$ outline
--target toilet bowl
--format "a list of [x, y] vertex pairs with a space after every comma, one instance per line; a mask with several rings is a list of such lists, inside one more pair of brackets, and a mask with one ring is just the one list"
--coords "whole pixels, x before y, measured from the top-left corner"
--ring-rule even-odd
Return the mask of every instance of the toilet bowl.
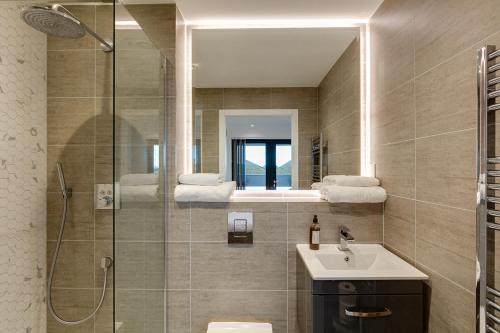
[[242, 322], [241, 322], [211, 322], [208, 326], [207, 333], [272, 333], [272, 325], [269, 323]]

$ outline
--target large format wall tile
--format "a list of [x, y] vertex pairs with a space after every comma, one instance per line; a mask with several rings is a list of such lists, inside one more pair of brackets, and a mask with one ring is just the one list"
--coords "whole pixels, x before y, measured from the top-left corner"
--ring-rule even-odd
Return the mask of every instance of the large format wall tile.
[[415, 201], [413, 200], [393, 196], [389, 196], [384, 207], [384, 244], [388, 245], [410, 260], [415, 260]]
[[416, 185], [417, 199], [461, 208], [474, 209], [475, 205], [476, 179], [475, 170], [475, 130], [468, 130], [459, 132], [441, 135], [417, 140], [416, 147], [416, 176], [417, 180]]
[[[95, 50], [68, 50], [66, 51], [49, 51], [47, 62], [47, 91], [48, 97], [93, 97], [95, 92], [95, 75], [94, 71], [95, 65]], [[75, 75], [78, 75], [78, 80], [75, 80]]]
[[192, 289], [219, 289], [242, 290], [286, 290], [287, 259], [287, 243], [255, 243], [249, 246], [232, 246], [225, 243], [197, 243], [191, 243], [191, 257]]
[[416, 226], [417, 236], [416, 258], [418, 262], [475, 293], [475, 212], [452, 208], [421, 202], [417, 202], [417, 206], [416, 213], [418, 218]]

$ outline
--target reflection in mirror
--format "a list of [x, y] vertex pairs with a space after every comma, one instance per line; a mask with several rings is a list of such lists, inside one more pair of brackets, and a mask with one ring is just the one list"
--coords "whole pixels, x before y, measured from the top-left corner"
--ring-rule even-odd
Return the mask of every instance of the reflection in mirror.
[[192, 38], [193, 88], [193, 173], [221, 173], [227, 181], [235, 181], [238, 190], [275, 190], [310, 189], [313, 182], [321, 181], [322, 177], [331, 174], [360, 175], [361, 56], [360, 27], [343, 28], [246, 29], [207, 29], [193, 30]]

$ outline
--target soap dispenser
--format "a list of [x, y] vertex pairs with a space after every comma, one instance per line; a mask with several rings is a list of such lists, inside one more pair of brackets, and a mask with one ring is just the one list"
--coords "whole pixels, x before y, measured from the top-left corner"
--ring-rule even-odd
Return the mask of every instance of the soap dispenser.
[[309, 246], [311, 250], [319, 250], [320, 242], [320, 226], [318, 220], [317, 215], [314, 215], [313, 222], [310, 227], [309, 244], [311, 246]]

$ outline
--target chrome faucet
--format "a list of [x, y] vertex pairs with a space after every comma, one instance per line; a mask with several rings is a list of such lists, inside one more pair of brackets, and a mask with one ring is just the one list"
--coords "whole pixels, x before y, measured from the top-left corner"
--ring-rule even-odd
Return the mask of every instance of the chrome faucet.
[[344, 225], [343, 224], [340, 228], [340, 244], [337, 248], [341, 251], [349, 251], [349, 249], [348, 244], [354, 241], [354, 237], [350, 234], [350, 229]]

